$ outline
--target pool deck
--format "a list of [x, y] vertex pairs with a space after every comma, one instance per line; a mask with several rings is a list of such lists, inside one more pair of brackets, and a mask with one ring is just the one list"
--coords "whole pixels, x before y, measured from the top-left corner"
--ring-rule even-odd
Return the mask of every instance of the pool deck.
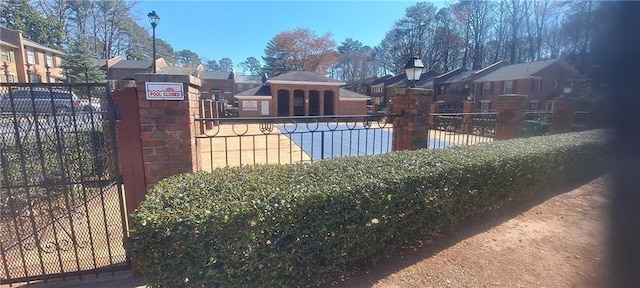
[[[200, 170], [209, 171], [218, 167], [260, 164], [273, 164], [306, 163], [314, 161], [309, 154], [286, 134], [274, 127], [268, 134], [261, 132], [260, 124], [245, 124], [237, 125], [223, 124], [207, 131], [207, 135], [216, 137], [202, 138], [197, 138], [200, 156]], [[467, 145], [493, 141], [491, 137], [486, 137], [435, 130], [430, 130], [429, 135], [430, 142], [436, 140], [449, 146], [454, 145]], [[388, 132], [393, 134], [393, 128], [389, 128]], [[436, 148], [444, 148], [437, 145]]]

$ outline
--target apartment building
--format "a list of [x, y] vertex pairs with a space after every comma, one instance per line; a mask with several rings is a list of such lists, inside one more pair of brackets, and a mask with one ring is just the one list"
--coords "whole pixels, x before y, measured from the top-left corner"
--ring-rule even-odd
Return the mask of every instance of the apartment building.
[[4, 83], [8, 82], [13, 83], [52, 83], [63, 82], [66, 78], [61, 67], [63, 52], [55, 49], [50, 48], [24, 38], [21, 31], [15, 30], [0, 26], [0, 82]]

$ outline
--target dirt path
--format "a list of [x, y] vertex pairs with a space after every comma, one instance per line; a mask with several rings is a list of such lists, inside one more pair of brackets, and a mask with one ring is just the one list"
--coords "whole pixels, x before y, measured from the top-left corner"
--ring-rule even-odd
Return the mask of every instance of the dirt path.
[[419, 249], [400, 251], [390, 259], [381, 262], [341, 283], [336, 287], [377, 287], [381, 288], [410, 287], [604, 287], [608, 276], [606, 261], [606, 240], [608, 213], [608, 177], [601, 177], [588, 184], [553, 197], [553, 194], [520, 204], [496, 214], [466, 223]]

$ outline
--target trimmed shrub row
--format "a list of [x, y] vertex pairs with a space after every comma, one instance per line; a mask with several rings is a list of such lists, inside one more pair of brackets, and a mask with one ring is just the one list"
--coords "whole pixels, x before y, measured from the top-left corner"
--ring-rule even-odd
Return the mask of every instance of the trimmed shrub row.
[[309, 164], [247, 166], [174, 176], [162, 181], [148, 194], [146, 200], [131, 218], [134, 237], [133, 253], [149, 284], [155, 287], [279, 287], [314, 286], [338, 280], [348, 269], [389, 254], [392, 249], [443, 230], [452, 224], [500, 207], [516, 199], [560, 185], [593, 177], [604, 171], [605, 130], [504, 141], [470, 146], [459, 146], [442, 150], [427, 150], [396, 152], [378, 156], [348, 157], [316, 162]]

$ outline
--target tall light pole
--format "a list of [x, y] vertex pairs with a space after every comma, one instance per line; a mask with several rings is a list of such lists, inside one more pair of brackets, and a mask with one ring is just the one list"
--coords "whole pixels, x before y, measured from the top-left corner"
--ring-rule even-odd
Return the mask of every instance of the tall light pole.
[[152, 54], [153, 60], [152, 58], [153, 73], [156, 73], [156, 48], [155, 41], [156, 39], [155, 34], [155, 30], [157, 26], [160, 19], [160, 18], [156, 13], [154, 10], [147, 15], [151, 24], [153, 33], [152, 36], [153, 41], [152, 44]]

